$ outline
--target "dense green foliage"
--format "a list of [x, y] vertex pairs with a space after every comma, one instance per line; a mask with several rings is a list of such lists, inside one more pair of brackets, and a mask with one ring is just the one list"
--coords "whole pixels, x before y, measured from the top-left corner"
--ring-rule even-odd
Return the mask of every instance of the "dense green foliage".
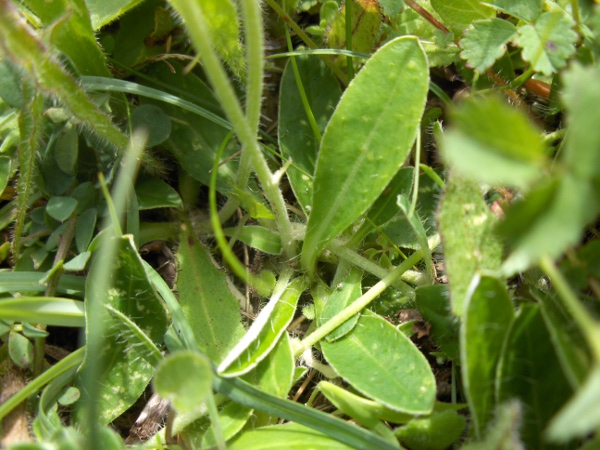
[[[16, 449], [210, 448], [421, 449], [600, 448], [600, 229], [600, 7], [575, 0], [480, 1], [470, 0], [169, 0], [0, 0], [0, 230], [5, 238], [0, 248], [0, 352], [2, 443]], [[135, 422], [144, 405], [155, 420]]]

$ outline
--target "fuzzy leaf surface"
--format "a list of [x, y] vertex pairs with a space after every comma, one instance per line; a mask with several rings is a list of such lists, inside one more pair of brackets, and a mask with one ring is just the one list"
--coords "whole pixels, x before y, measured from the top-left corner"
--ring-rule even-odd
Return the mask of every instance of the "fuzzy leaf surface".
[[404, 162], [416, 137], [428, 90], [428, 66], [426, 56], [418, 41], [411, 37], [402, 37], [387, 43], [368, 61], [345, 92], [325, 131], [318, 156], [313, 188], [312, 211], [309, 218], [302, 254], [302, 266], [312, 271], [318, 255], [324, 246], [355, 221], [377, 198]]
[[460, 43], [462, 49], [461, 54], [461, 58], [466, 60], [468, 66], [481, 73], [492, 66], [496, 60], [502, 57], [506, 51], [506, 44], [517, 36], [517, 30], [515, 26], [508, 21], [496, 18], [492, 18], [475, 22], [466, 32]]

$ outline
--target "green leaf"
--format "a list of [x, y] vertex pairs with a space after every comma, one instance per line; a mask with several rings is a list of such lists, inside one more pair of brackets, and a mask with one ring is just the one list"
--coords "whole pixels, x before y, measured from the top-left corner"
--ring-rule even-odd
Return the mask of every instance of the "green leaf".
[[442, 148], [444, 157], [459, 173], [479, 181], [495, 185], [511, 185], [524, 188], [542, 175], [542, 170], [545, 164], [545, 146], [541, 134], [521, 111], [510, 106], [496, 97], [490, 97], [483, 99], [466, 101], [452, 115], [454, 126], [443, 135]]
[[148, 140], [146, 144], [147, 147], [154, 147], [162, 143], [169, 138], [172, 129], [171, 118], [158, 106], [150, 104], [142, 104], [135, 109], [131, 116], [131, 125], [133, 130], [140, 128], [144, 130], [148, 133]]
[[85, 0], [88, 7], [94, 32], [116, 19], [130, 9], [133, 8], [144, 0]]
[[463, 315], [468, 288], [475, 273], [480, 269], [497, 270], [500, 266], [503, 250], [500, 241], [491, 234], [495, 219], [485, 202], [476, 184], [452, 175], [447, 181], [447, 188], [440, 209], [439, 216], [440, 228], [445, 258], [445, 267], [450, 287], [450, 295], [452, 312], [459, 317]]
[[542, 14], [533, 26], [529, 24], [519, 27], [518, 31], [519, 35], [517, 42], [522, 49], [522, 56], [524, 60], [530, 63], [535, 71], [550, 76], [566, 65], [568, 60], [576, 51], [575, 44], [578, 39], [578, 35], [573, 29], [574, 23], [570, 15], [560, 11], [549, 11]]
[[509, 210], [504, 221], [499, 224], [498, 233], [507, 240], [512, 251], [502, 265], [502, 272], [508, 276], [524, 270], [534, 264], [545, 254], [552, 258], [556, 258], [567, 248], [579, 242], [582, 231], [586, 224], [594, 218], [598, 211], [598, 196], [586, 180], [576, 178], [567, 174], [559, 179], [552, 180], [540, 185], [523, 200], [513, 205]]
[[597, 405], [600, 401], [600, 367], [595, 366], [588, 375], [584, 384], [560, 411], [552, 418], [546, 432], [547, 437], [553, 441], [563, 443], [575, 438], [584, 437], [594, 432], [600, 424], [600, 410]]
[[137, 183], [135, 189], [138, 201], [139, 210], [147, 210], [161, 208], [172, 208], [183, 209], [183, 204], [181, 198], [176, 190], [164, 181], [158, 178], [152, 177], [148, 177]]
[[459, 35], [475, 21], [481, 19], [488, 19], [494, 17], [495, 13], [494, 9], [484, 5], [480, 2], [476, 0], [431, 0], [431, 4], [442, 19], [444, 23], [455, 35]]
[[67, 124], [59, 134], [54, 144], [53, 155], [56, 160], [57, 167], [63, 172], [70, 175], [74, 175], [76, 174], [79, 145], [77, 129], [69, 124]]
[[459, 357], [458, 348], [458, 336], [459, 332], [458, 323], [455, 316], [451, 314], [449, 304], [449, 290], [447, 285], [439, 284], [430, 286], [421, 286], [416, 289], [416, 303], [424, 321], [431, 326], [430, 330], [431, 336], [442, 352], [444, 352], [452, 361], [457, 361]]
[[63, 269], [67, 272], [80, 272], [84, 270], [87, 264], [87, 263], [91, 256], [91, 252], [85, 251], [76, 256], [63, 265]]
[[3, 193], [8, 183], [10, 177], [11, 171], [11, 158], [7, 156], [0, 156], [0, 193]]
[[[351, 19], [352, 41], [352, 50], [367, 53], [371, 51], [378, 35], [381, 22], [381, 14], [378, 2], [366, 0], [358, 0], [352, 3]], [[327, 42], [331, 48], [346, 49], [346, 6], [344, 2], [339, 10], [337, 15], [331, 24], [327, 36]]]
[[600, 87], [597, 82], [600, 76], [600, 68], [592, 66], [584, 67], [575, 63], [561, 76], [565, 87], [562, 94], [562, 101], [565, 105], [567, 112], [568, 131], [562, 161], [573, 175], [579, 178], [598, 180], [600, 176], [596, 169], [600, 164], [600, 130], [596, 125], [600, 119], [600, 113], [597, 107], [600, 101]]
[[282, 293], [273, 295], [269, 302], [261, 311], [244, 336], [222, 361], [217, 370], [221, 376], [230, 377], [242, 375], [256, 366], [275, 346], [278, 340], [292, 321], [300, 295], [304, 289], [305, 281], [301, 276], [291, 282]]
[[495, 18], [475, 22], [470, 28], [466, 30], [464, 37], [460, 40], [461, 52], [461, 58], [467, 60], [467, 66], [473, 69], [477, 72], [482, 73], [493, 65], [495, 61], [503, 56], [507, 49], [506, 44], [517, 36], [517, 29], [513, 24], [506, 20]]
[[207, 251], [191, 232], [184, 232], [181, 237], [181, 244], [177, 256], [180, 266], [177, 284], [180, 305], [185, 317], [192, 328], [199, 347], [209, 358], [215, 364], [220, 363], [241, 338], [244, 334], [244, 329], [241, 323], [238, 301], [229, 289], [226, 276], [214, 264]]
[[496, 368], [499, 360], [505, 337], [513, 320], [514, 314], [513, 306], [504, 283], [493, 277], [476, 275], [473, 279], [465, 305], [463, 320], [460, 331], [461, 368], [464, 389], [472, 416], [476, 436], [480, 438], [486, 425], [492, 419], [495, 403], [494, 385], [496, 378]]
[[[324, 324], [362, 295], [362, 289], [361, 284], [363, 273], [360, 269], [351, 268], [347, 275], [339, 285], [334, 287], [333, 292], [328, 296], [318, 320], [319, 327]], [[351, 331], [355, 326], [359, 318], [359, 313], [342, 324], [324, 338], [330, 343], [342, 337]]]
[[95, 231], [97, 215], [97, 210], [94, 208], [90, 208], [81, 214], [77, 221], [75, 229], [75, 239], [78, 252], [83, 252], [87, 250]]
[[485, 436], [480, 442], [470, 443], [460, 448], [463, 450], [509, 450], [525, 448], [520, 439], [520, 428], [522, 408], [518, 401], [514, 400], [498, 406], [496, 410], [496, 417], [486, 429]]
[[[305, 212], [309, 212], [306, 207], [311, 205], [314, 168], [320, 143], [312, 130], [305, 110], [302, 103], [291, 62], [286, 65], [281, 82], [280, 92], [278, 134], [279, 144], [283, 155], [287, 158], [291, 158], [292, 164], [286, 171], [296, 198]], [[338, 82], [332, 72], [322, 61], [310, 56], [295, 57], [301, 81], [310, 107], [320, 132], [323, 132], [341, 96], [341, 90]]]
[[537, 305], [523, 304], [518, 312], [507, 336], [498, 367], [496, 388], [499, 403], [514, 398], [520, 399], [523, 406], [521, 437], [527, 448], [542, 448], [544, 444], [543, 432], [551, 418], [571, 396], [572, 390], [564, 375], [549, 335]]
[[69, 218], [77, 206], [78, 201], [73, 198], [69, 197], [52, 197], [48, 202], [46, 208], [46, 212], [53, 218], [57, 220], [62, 222]]
[[379, 3], [383, 9], [384, 14], [394, 19], [401, 13], [405, 6], [403, 0], [399, 1], [393, 0], [379, 0]]
[[109, 116], [100, 110], [85, 93], [76, 81], [60, 64], [53, 55], [49, 48], [40, 41], [28, 25], [21, 18], [12, 3], [7, 0], [2, 0], [0, 8], [0, 28], [4, 31], [0, 35], [0, 47], [5, 55], [10, 58], [16, 65], [21, 67], [30, 78], [36, 81], [37, 85], [43, 91], [57, 96], [76, 118], [87, 124], [96, 135], [108, 143], [119, 149], [124, 149], [127, 145], [128, 139], [112, 122]]
[[31, 341], [18, 332], [11, 331], [8, 340], [8, 353], [12, 361], [18, 366], [23, 369], [29, 368], [33, 361], [34, 351]]
[[184, 350], [168, 355], [157, 367], [154, 385], [156, 392], [162, 397], [170, 401], [179, 414], [192, 414], [199, 410], [203, 410], [206, 397], [212, 394], [212, 385], [213, 373], [210, 361], [200, 353]]
[[266, 253], [276, 255], [281, 254], [282, 249], [281, 240], [278, 233], [266, 228], [258, 226], [245, 226], [239, 231], [235, 228], [228, 228], [223, 230], [225, 235], [230, 237], [235, 236], [240, 241], [251, 247]]
[[435, 399], [435, 380], [428, 363], [424, 356], [408, 338], [383, 318], [373, 315], [363, 315], [352, 331], [342, 338], [333, 342], [321, 341], [322, 350], [327, 360], [336, 372], [357, 390], [368, 397], [394, 410], [411, 414], [427, 414], [432, 410]]
[[67, 55], [70, 61], [81, 75], [110, 76], [102, 50], [96, 40], [86, 3], [82, 0], [54, 0], [50, 2], [43, 0], [25, 0], [25, 4], [41, 21], [44, 28], [44, 40], [52, 47]]
[[451, 410], [433, 414], [429, 417], [414, 419], [404, 426], [397, 429], [394, 434], [402, 443], [412, 450], [443, 450], [448, 448], [458, 441], [462, 434], [466, 425], [466, 421], [464, 417]]
[[404, 162], [415, 139], [420, 119], [423, 113], [428, 87], [428, 68], [426, 56], [418, 41], [410, 36], [393, 40], [382, 47], [365, 65], [345, 92], [325, 131], [318, 157], [315, 175], [312, 206], [302, 253], [302, 266], [310, 271], [314, 270], [315, 261], [324, 246], [355, 221], [377, 198]]
[[228, 450], [261, 450], [281, 448], [283, 442], [285, 444], [285, 448], [291, 450], [305, 450], [307, 447], [313, 450], [349, 450], [354, 448], [339, 442], [339, 441], [319, 432], [305, 426], [293, 423], [264, 427], [244, 432], [227, 445]]
[[486, 0], [486, 4], [515, 17], [523, 20], [529, 22], [535, 21], [542, 12], [543, 0], [522, 0], [518, 1], [508, 0]]

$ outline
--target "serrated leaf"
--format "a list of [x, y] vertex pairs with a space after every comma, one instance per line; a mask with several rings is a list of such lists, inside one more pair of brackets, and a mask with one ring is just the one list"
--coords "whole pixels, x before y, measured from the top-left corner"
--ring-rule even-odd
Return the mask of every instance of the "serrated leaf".
[[[363, 274], [361, 270], [355, 268], [351, 268], [342, 283], [341, 288], [335, 286], [333, 292], [329, 295], [318, 320], [319, 326], [323, 325], [338, 313], [343, 310], [362, 295], [361, 283]], [[334, 341], [342, 337], [352, 330], [358, 321], [359, 316], [358, 314], [353, 317], [342, 324], [324, 338], [329, 342]]]
[[363, 315], [352, 331], [342, 338], [333, 342], [321, 341], [322, 350], [327, 360], [335, 371], [358, 391], [370, 398], [396, 411], [412, 414], [427, 414], [432, 410], [435, 399], [435, 379], [426, 359], [409, 338], [384, 319], [375, 315]]
[[177, 257], [179, 261], [180, 267], [177, 283], [181, 308], [192, 329], [200, 349], [216, 364], [220, 363], [227, 354], [244, 335], [244, 329], [241, 322], [238, 301], [229, 289], [226, 277], [215, 265], [207, 251], [191, 232], [184, 232], [181, 237], [181, 244]]
[[503, 56], [507, 49], [506, 44], [517, 36], [517, 29], [513, 24], [506, 20], [495, 18], [475, 22], [465, 33], [460, 42], [461, 50], [461, 58], [467, 60], [467, 66], [480, 73], [491, 67], [495, 61]]
[[411, 37], [402, 37], [387, 43], [368, 61], [345, 92], [325, 131], [318, 156], [314, 182], [312, 207], [302, 252], [302, 266], [310, 271], [314, 270], [315, 261], [324, 246], [350, 225], [373, 203], [404, 162], [416, 137], [428, 90], [428, 66], [425, 54], [418, 41]]
[[[291, 62], [286, 65], [281, 82], [279, 108], [278, 137], [282, 154], [286, 157], [292, 159], [293, 164], [288, 168], [287, 173], [291, 186], [298, 201], [305, 212], [310, 212], [305, 208], [311, 205], [313, 178], [318, 149], [320, 143], [311, 128], [299, 92]], [[341, 90], [338, 82], [332, 72], [322, 61], [310, 56], [296, 57], [296, 62], [304, 90], [319, 130], [322, 134], [341, 96]]]
[[440, 229], [445, 257], [445, 268], [449, 283], [452, 312], [459, 317], [463, 315], [468, 288], [475, 273], [480, 269], [495, 270], [499, 268], [503, 252], [502, 246], [499, 240], [493, 236], [491, 232], [496, 220], [485, 202], [476, 184], [452, 175], [447, 181], [447, 187], [442, 202], [439, 214]]
[[480, 2], [476, 0], [431, 0], [431, 4], [434, 9], [442, 19], [445, 25], [448, 26], [455, 35], [459, 35], [475, 21], [481, 19], [487, 19], [495, 16], [495, 12], [493, 8], [484, 5]]
[[221, 363], [217, 369], [221, 376], [231, 377], [241, 375], [248, 372], [264, 359], [275, 346], [279, 338], [283, 334], [293, 318], [298, 300], [304, 288], [305, 280], [301, 278], [297, 278], [290, 283], [281, 295], [274, 295], [269, 302], [261, 311], [244, 336]]
[[453, 127], [445, 133], [441, 144], [443, 157], [461, 174], [481, 182], [496, 185], [511, 185], [524, 188], [541, 176], [546, 161], [544, 141], [540, 133], [523, 113], [495, 97], [490, 97], [485, 99], [471, 100], [464, 103], [453, 113]]
[[496, 390], [499, 403], [515, 398], [519, 399], [523, 406], [521, 437], [527, 448], [540, 448], [544, 446], [543, 432], [551, 418], [570, 397], [572, 390], [564, 376], [549, 335], [537, 305], [524, 303], [520, 308], [508, 333], [498, 366]]
[[518, 28], [519, 37], [517, 41], [522, 50], [522, 58], [531, 64], [534, 70], [548, 76], [556, 72], [567, 64], [567, 59], [576, 52], [575, 44], [579, 35], [573, 30], [574, 23], [570, 16], [563, 12], [557, 11], [544, 12], [533, 25], [528, 24]]
[[536, 20], [542, 12], [543, 0], [521, 0], [517, 1], [511, 0], [492, 0], [482, 2], [510, 15], [528, 22], [531, 22]]
[[496, 367], [499, 360], [505, 337], [513, 320], [514, 314], [514, 309], [507, 290], [503, 282], [495, 278], [476, 275], [473, 279], [465, 305], [463, 320], [460, 331], [460, 349], [461, 367], [464, 390], [467, 398], [475, 430], [475, 436], [480, 437], [486, 425], [492, 419], [495, 403], [494, 385], [496, 378]]

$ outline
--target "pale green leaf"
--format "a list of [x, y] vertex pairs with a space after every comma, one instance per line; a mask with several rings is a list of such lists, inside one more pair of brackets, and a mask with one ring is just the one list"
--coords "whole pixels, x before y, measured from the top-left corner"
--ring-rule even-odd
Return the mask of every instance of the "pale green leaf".
[[475, 21], [481, 19], [487, 19], [495, 16], [495, 11], [491, 7], [487, 6], [476, 0], [431, 0], [431, 4], [442, 19], [444, 24], [456, 35], [459, 35]]
[[288, 285], [283, 293], [273, 295], [269, 302], [261, 311], [244, 336], [221, 363], [217, 369], [220, 375], [228, 377], [238, 376], [246, 373], [257, 365], [275, 346], [279, 338], [283, 334], [293, 318], [298, 300], [304, 288], [305, 282], [304, 278], [297, 278]]
[[91, 252], [85, 251], [76, 256], [70, 260], [66, 263], [65, 263], [63, 267], [65, 271], [70, 272], [80, 272], [84, 270], [87, 263], [91, 256]]
[[460, 40], [461, 52], [461, 58], [467, 60], [467, 66], [480, 73], [491, 67], [495, 61], [503, 56], [507, 49], [506, 44], [517, 36], [517, 29], [513, 24], [506, 20], [495, 18], [475, 22], [470, 28], [466, 30], [464, 37]]
[[302, 425], [293, 423], [288, 424], [264, 427], [244, 432], [228, 444], [227, 448], [230, 450], [272, 450], [281, 449], [283, 442], [286, 449], [291, 450], [305, 450], [309, 448], [313, 450], [349, 450], [355, 448], [344, 444], [322, 433]]
[[93, 28], [96, 31], [116, 19], [130, 9], [136, 6], [144, 0], [85, 0], [88, 7]]
[[539, 306], [534, 304], [524, 304], [520, 308], [508, 332], [500, 360], [498, 364], [496, 386], [498, 403], [502, 403], [515, 398], [520, 400], [523, 406], [521, 437], [527, 448], [544, 448], [544, 440], [543, 432], [552, 416], [557, 413], [573, 392], [563, 373], [553, 345], [539, 310]]
[[520, 110], [515, 109], [496, 97], [489, 97], [484, 99], [472, 100], [463, 103], [453, 114], [453, 127], [445, 133], [442, 142], [442, 153], [445, 158], [459, 173], [484, 183], [499, 185], [511, 185], [524, 188], [541, 176], [545, 161], [545, 145], [540, 132]]
[[302, 253], [302, 266], [310, 271], [314, 270], [315, 261], [324, 246], [355, 221], [377, 198], [404, 162], [416, 137], [428, 90], [428, 66], [425, 54], [418, 41], [411, 37], [402, 37], [387, 43], [368, 61], [345, 92], [325, 131], [318, 156], [314, 182], [312, 206]]
[[583, 437], [592, 433], [600, 427], [600, 409], [598, 405], [600, 401], [600, 367], [597, 366], [592, 369], [583, 385], [561, 410], [552, 419], [547, 430], [547, 436], [552, 440], [558, 442], [566, 442], [577, 437]]
[[488, 0], [481, 3], [486, 4], [517, 18], [530, 22], [536, 20], [542, 12], [543, 0], [521, 0], [517, 1], [511, 0]]
[[503, 250], [501, 242], [490, 233], [496, 221], [485, 202], [477, 184], [465, 180], [453, 175], [447, 181], [447, 187], [439, 212], [440, 229], [445, 258], [445, 267], [450, 289], [451, 308], [453, 313], [458, 316], [462, 316], [468, 288], [475, 273], [480, 269], [497, 270], [500, 266]]
[[155, 390], [162, 397], [169, 400], [178, 413], [187, 415], [205, 407], [204, 402], [207, 396], [212, 394], [212, 383], [213, 373], [210, 361], [200, 353], [184, 350], [170, 355], [161, 362], [157, 368], [154, 383]]
[[230, 237], [234, 236], [239, 240], [249, 246], [269, 254], [277, 255], [281, 254], [282, 249], [281, 240], [279, 234], [266, 228], [258, 226], [245, 226], [238, 232], [238, 230], [234, 228], [228, 228], [223, 230], [225, 235]]
[[428, 363], [424, 356], [408, 338], [383, 318], [373, 315], [363, 315], [352, 331], [342, 338], [333, 342], [321, 341], [322, 350], [327, 360], [335, 371], [358, 391], [370, 398], [394, 410], [411, 414], [427, 414], [432, 410], [435, 399], [435, 380]]
[[473, 278], [464, 308], [464, 314], [460, 332], [460, 351], [462, 378], [464, 388], [472, 418], [476, 436], [480, 438], [487, 423], [492, 419], [495, 402], [494, 384], [496, 379], [496, 370], [505, 337], [513, 320], [514, 314], [513, 306], [504, 283], [495, 278], [477, 275]]
[[[253, 409], [231, 402], [219, 411], [219, 421], [224, 439], [228, 440], [232, 438], [241, 431], [253, 414]], [[214, 448], [217, 444], [214, 435], [214, 427], [209, 427], [203, 437], [201, 443], [201, 448]], [[208, 422], [206, 426], [210, 426]]]
[[11, 331], [8, 337], [8, 353], [12, 361], [19, 367], [23, 369], [28, 369], [33, 362], [34, 351], [32, 342], [20, 333], [13, 331]]
[[[348, 274], [340, 284], [340, 286], [334, 286], [333, 292], [328, 296], [318, 321], [320, 327], [338, 313], [343, 310], [362, 295], [361, 283], [363, 274], [361, 270], [355, 268], [351, 268]], [[328, 335], [327, 334], [326, 339], [329, 343], [342, 337], [352, 330], [358, 321], [359, 316], [358, 314], [345, 322]]]
[[[307, 114], [303, 106], [296, 79], [290, 62], [286, 66], [281, 82], [279, 108], [278, 137], [282, 154], [292, 160], [292, 165], [288, 168], [287, 173], [291, 186], [298, 201], [305, 212], [310, 212], [305, 208], [312, 204], [312, 195], [313, 177], [318, 150], [320, 143], [311, 128]], [[301, 81], [310, 107], [319, 131], [323, 132], [341, 96], [341, 90], [338, 82], [330, 70], [321, 60], [308, 56], [295, 57]]]
[[548, 76], [556, 72], [567, 64], [567, 59], [576, 52], [575, 44], [579, 35], [573, 30], [574, 22], [568, 14], [558, 11], [545, 12], [539, 17], [534, 25], [524, 25], [518, 29], [518, 44], [522, 49], [522, 58], [531, 64], [534, 70]]
[[184, 315], [192, 328], [197, 342], [201, 350], [216, 364], [220, 363], [245, 333], [242, 325], [238, 301], [228, 287], [226, 276], [215, 265], [207, 251], [192, 233], [186, 232], [181, 235], [181, 244], [177, 256], [180, 266], [177, 284], [180, 305]]

